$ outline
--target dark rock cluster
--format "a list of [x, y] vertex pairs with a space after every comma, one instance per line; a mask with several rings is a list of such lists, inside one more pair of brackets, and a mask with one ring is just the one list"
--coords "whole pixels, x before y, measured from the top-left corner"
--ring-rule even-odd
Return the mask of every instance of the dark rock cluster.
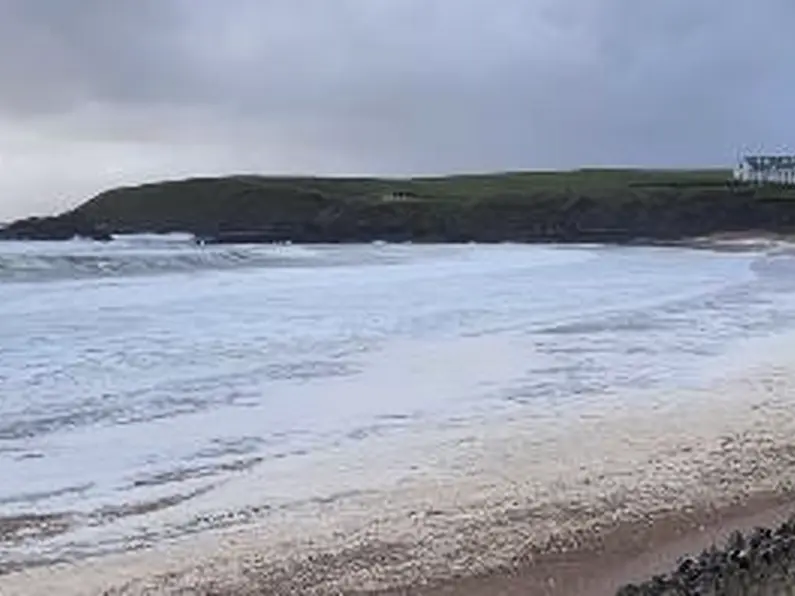
[[642, 584], [625, 586], [618, 591], [617, 596], [725, 596], [778, 595], [795, 594], [795, 517], [774, 530], [759, 528], [746, 535], [738, 532], [732, 535], [724, 548], [720, 549], [714, 546], [695, 557], [688, 557], [682, 560], [674, 571], [666, 575], [654, 577]]
[[102, 241], [108, 241], [113, 239], [108, 231], [82, 217], [70, 214], [66, 214], [58, 217], [33, 217], [17, 221], [4, 228], [0, 229], [0, 240], [70, 240], [74, 238], [84, 238]]

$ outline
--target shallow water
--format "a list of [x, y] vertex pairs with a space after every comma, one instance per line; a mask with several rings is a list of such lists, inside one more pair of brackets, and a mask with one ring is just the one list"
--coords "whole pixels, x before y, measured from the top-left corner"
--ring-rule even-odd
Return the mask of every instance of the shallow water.
[[370, 245], [366, 246], [196, 247], [186, 237], [133, 237], [103, 246], [89, 242], [0, 244], [0, 522], [0, 558], [9, 565], [138, 546], [195, 529], [199, 502], [203, 519], [229, 510], [263, 512], [309, 498], [324, 498], [321, 478], [300, 476], [313, 455], [365, 444], [375, 438], [428, 435], [461, 421], [488, 420], [506, 413], [533, 421], [547, 431], [566, 415], [607, 401], [632, 399], [634, 389], [699, 387], [732, 365], [723, 355], [752, 338], [779, 333], [795, 324], [795, 261], [785, 253], [723, 253], [667, 248]]

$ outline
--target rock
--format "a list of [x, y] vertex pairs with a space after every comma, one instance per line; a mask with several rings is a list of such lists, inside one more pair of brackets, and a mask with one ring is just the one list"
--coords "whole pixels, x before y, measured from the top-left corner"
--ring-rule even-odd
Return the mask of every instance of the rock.
[[0, 239], [5, 240], [70, 240], [74, 238], [83, 238], [104, 241], [112, 240], [112, 236], [108, 231], [96, 226], [82, 218], [68, 215], [53, 217], [35, 217], [19, 220], [0, 230]]
[[735, 550], [729, 555], [729, 560], [736, 565], [741, 569], [748, 569], [750, 566], [750, 562], [749, 551], [745, 550]]
[[715, 596], [729, 594], [777, 594], [788, 593], [795, 585], [795, 519], [783, 524], [775, 530], [760, 527], [747, 535], [733, 533], [723, 550], [713, 547], [703, 552], [697, 557], [689, 557], [682, 559], [673, 572], [664, 576], [655, 576], [643, 584], [622, 587], [617, 593], [622, 596], [683, 595], [696, 595]]
[[746, 541], [745, 536], [740, 532], [735, 532], [730, 536], [727, 547], [734, 550], [741, 550], [745, 547]]
[[698, 564], [694, 559], [690, 557], [685, 557], [680, 563], [677, 569], [677, 573], [681, 576], [690, 579], [698, 574]]

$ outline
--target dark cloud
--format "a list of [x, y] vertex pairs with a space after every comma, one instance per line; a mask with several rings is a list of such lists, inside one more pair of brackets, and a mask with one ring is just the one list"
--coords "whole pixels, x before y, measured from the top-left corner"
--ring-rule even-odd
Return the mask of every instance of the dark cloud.
[[455, 0], [69, 0], [0, 0], [0, 213], [25, 210], [24, 201], [55, 205], [46, 195], [76, 199], [107, 184], [162, 176], [235, 170], [395, 173], [575, 166], [599, 164], [698, 165], [726, 163], [744, 146], [774, 148], [795, 142], [795, 121], [788, 117], [795, 93], [790, 57], [795, 49], [795, 4], [788, 0], [647, 0]]

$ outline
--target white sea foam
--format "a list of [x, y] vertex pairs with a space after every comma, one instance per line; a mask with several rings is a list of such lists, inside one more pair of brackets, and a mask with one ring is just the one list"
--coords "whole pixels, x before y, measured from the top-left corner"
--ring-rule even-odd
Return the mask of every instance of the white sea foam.
[[[734, 375], [692, 391], [635, 393], [630, 400], [620, 396], [582, 408], [527, 416], [527, 412], [469, 420], [430, 431], [417, 427], [291, 461], [272, 462], [227, 484], [223, 490], [200, 497], [190, 506], [209, 527], [213, 510], [218, 521], [250, 518], [246, 527], [211, 531], [190, 539], [144, 551], [86, 561], [74, 566], [39, 569], [0, 578], [2, 594], [35, 596], [57, 588], [62, 595], [93, 594], [114, 586], [124, 594], [163, 593], [187, 586], [221, 586], [233, 591], [258, 587], [288, 593], [332, 593], [351, 588], [376, 588], [498, 568], [537, 548], [548, 548], [553, 537], [560, 545], [587, 539], [588, 534], [618, 520], [636, 521], [663, 511], [709, 504], [719, 506], [754, 493], [774, 491], [795, 482], [795, 362], [780, 356], [737, 369]], [[268, 499], [274, 509], [262, 516], [245, 509], [219, 509], [220, 504], [242, 504], [252, 492]], [[771, 344], [793, 348], [795, 337], [789, 336]], [[325, 557], [306, 561], [312, 553], [324, 553]]]
[[[492, 544], [489, 558], [480, 553], [478, 565], [497, 564], [521, 550], [517, 536], [540, 541], [555, 527], [592, 523], [607, 511], [604, 498], [619, 500], [627, 514], [651, 510], [673, 495], [684, 501], [717, 494], [730, 455], [746, 473], [753, 453], [783, 445], [791, 424], [785, 404], [793, 377], [787, 363], [772, 363], [768, 351], [787, 352], [788, 338], [775, 345], [769, 337], [793, 325], [795, 280], [785, 255], [697, 253], [678, 249], [570, 248], [388, 245], [359, 247], [230, 247], [221, 250], [289, 258], [237, 268], [209, 267], [118, 275], [76, 275], [0, 282], [0, 478], [0, 515], [7, 521], [46, 513], [53, 528], [0, 543], [5, 566], [92, 555], [202, 534], [157, 561], [144, 555], [118, 559], [132, 571], [122, 573], [106, 558], [95, 570], [99, 585], [126, 575], [179, 568], [198, 557], [213, 557], [219, 543], [242, 562], [252, 551], [278, 556], [320, 547], [334, 551], [373, 541], [403, 546], [393, 569], [382, 569], [382, 581], [413, 572], [430, 575], [458, 567], [479, 548]], [[148, 238], [112, 248], [85, 243], [1, 248], [33, 259], [44, 256], [149, 259], [154, 251], [173, 259], [202, 250], [181, 239]], [[38, 588], [51, 572], [0, 579], [0, 592]], [[751, 478], [757, 489], [770, 483], [774, 463], [766, 463]], [[366, 582], [343, 564], [328, 582]], [[235, 562], [215, 561], [219, 574], [233, 582]], [[574, 503], [584, 514], [563, 519], [557, 513]], [[52, 576], [67, 587], [70, 574]], [[468, 545], [448, 542], [458, 534]], [[763, 426], [773, 411], [776, 425]]]

